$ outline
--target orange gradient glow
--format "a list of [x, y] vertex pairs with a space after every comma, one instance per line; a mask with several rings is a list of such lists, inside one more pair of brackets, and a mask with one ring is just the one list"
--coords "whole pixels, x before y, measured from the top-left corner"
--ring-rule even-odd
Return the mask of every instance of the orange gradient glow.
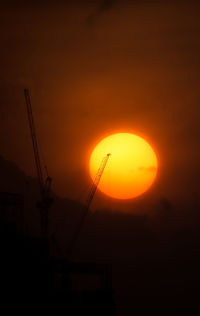
[[157, 173], [158, 164], [156, 155], [150, 144], [142, 138], [136, 135], [128, 133], [119, 133], [108, 136], [98, 143], [92, 152], [89, 164], [90, 174], [93, 180], [94, 179], [103, 158], [109, 153], [112, 155], [109, 158], [101, 179], [98, 188], [102, 192], [111, 197], [118, 199], [129, 199], [134, 198], [142, 194], [149, 189], [152, 184], [153, 183]]

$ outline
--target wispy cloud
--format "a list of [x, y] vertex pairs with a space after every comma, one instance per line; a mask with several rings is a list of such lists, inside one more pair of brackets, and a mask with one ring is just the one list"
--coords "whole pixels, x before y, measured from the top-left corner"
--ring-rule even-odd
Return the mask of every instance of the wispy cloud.
[[137, 168], [141, 171], [148, 172], [152, 172], [156, 171], [156, 167], [154, 166], [144, 167], [146, 166], [141, 166]]

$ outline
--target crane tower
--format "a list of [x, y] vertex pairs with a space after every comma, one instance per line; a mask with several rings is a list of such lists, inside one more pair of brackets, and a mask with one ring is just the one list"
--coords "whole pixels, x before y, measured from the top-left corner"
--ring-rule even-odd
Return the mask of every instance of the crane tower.
[[50, 196], [51, 185], [52, 179], [47, 175], [46, 179], [44, 180], [41, 164], [40, 159], [38, 145], [35, 126], [33, 116], [31, 103], [29, 91], [28, 89], [24, 89], [25, 100], [26, 102], [27, 112], [32, 141], [34, 154], [35, 162], [40, 190], [41, 199], [40, 200], [37, 204], [37, 206], [40, 210], [41, 218], [41, 229], [42, 237], [47, 240], [48, 230], [48, 212], [50, 207], [53, 202], [53, 200]]

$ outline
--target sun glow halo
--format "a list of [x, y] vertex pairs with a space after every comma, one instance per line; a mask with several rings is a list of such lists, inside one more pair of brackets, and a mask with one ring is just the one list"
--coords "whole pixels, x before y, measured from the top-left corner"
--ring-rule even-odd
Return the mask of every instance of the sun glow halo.
[[156, 176], [158, 164], [156, 154], [150, 145], [142, 138], [136, 135], [128, 133], [117, 133], [109, 136], [100, 141], [93, 150], [90, 159], [89, 165], [91, 178], [94, 179], [103, 158], [109, 153], [112, 155], [109, 158], [98, 187], [102, 192], [111, 197], [118, 199], [127, 199], [134, 198], [142, 194], [150, 188]]

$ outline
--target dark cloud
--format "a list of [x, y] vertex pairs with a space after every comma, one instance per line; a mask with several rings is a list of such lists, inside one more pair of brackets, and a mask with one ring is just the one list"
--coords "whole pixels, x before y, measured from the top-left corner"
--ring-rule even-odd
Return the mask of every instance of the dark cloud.
[[97, 19], [106, 12], [112, 9], [115, 4], [118, 1], [116, 0], [103, 0], [105, 1], [101, 1], [99, 5], [97, 7], [96, 11], [95, 11], [89, 15], [88, 16], [86, 19], [86, 22], [88, 26], [90, 26], [94, 25]]
[[170, 200], [164, 197], [160, 199], [160, 204], [163, 210], [165, 211], [169, 211], [173, 209], [173, 205]]

